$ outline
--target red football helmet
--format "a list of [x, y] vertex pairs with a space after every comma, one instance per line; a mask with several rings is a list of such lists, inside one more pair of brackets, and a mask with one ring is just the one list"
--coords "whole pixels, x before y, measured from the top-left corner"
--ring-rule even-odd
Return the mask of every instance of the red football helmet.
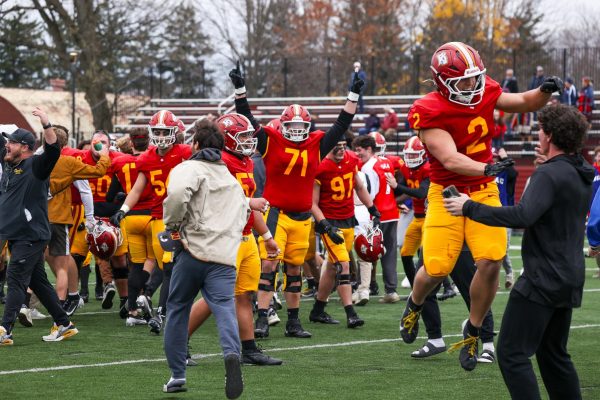
[[[161, 110], [153, 115], [148, 126], [150, 141], [151, 143], [161, 149], [165, 149], [175, 143], [177, 132], [185, 132], [185, 127], [181, 121], [170, 111], [166, 110]], [[167, 135], [159, 135], [155, 134], [155, 130], [168, 131]]]
[[292, 104], [284, 110], [280, 118], [283, 137], [293, 142], [301, 142], [308, 139], [310, 130], [311, 120], [310, 114], [306, 108], [297, 104]]
[[221, 131], [225, 137], [225, 148], [232, 152], [240, 154], [244, 156], [251, 156], [256, 149], [258, 141], [254, 136], [254, 129], [249, 120], [243, 115], [235, 113], [227, 114], [220, 117], [215, 121]]
[[370, 225], [366, 227], [366, 233], [357, 235], [354, 242], [354, 247], [359, 257], [363, 260], [369, 262], [375, 262], [385, 254], [385, 250], [383, 242], [383, 236], [382, 231], [378, 228], [374, 228]]
[[279, 118], [276, 118], [269, 121], [270, 122], [266, 125], [268, 126], [280, 132], [281, 132], [281, 122]]
[[374, 131], [369, 133], [369, 136], [373, 137], [375, 139], [376, 147], [376, 154], [380, 156], [384, 156], [385, 154], [386, 144], [386, 140], [384, 136], [380, 133], [376, 131]]
[[417, 168], [423, 164], [425, 160], [425, 149], [423, 145], [418, 136], [411, 136], [405, 144], [404, 149], [404, 160], [407, 166], [412, 169]]
[[[474, 105], [480, 103], [482, 99], [485, 87], [485, 78], [486, 70], [480, 57], [477, 51], [465, 44], [460, 42], [450, 42], [441, 46], [435, 51], [431, 60], [431, 68], [433, 79], [439, 92], [451, 102], [462, 105]], [[458, 88], [460, 80], [474, 78], [474, 84], [467, 90]]]
[[94, 255], [103, 260], [107, 260], [112, 256], [113, 256], [117, 249], [122, 244], [122, 237], [120, 229], [116, 227], [109, 222], [102, 219], [98, 219], [92, 230], [87, 233], [86, 239], [89, 245], [89, 249]]

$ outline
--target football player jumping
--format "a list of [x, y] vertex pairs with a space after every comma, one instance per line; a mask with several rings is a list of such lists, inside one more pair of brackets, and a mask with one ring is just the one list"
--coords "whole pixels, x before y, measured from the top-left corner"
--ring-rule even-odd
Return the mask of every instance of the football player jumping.
[[500, 266], [506, 251], [506, 228], [486, 226], [463, 217], [453, 217], [444, 209], [442, 193], [444, 187], [452, 185], [475, 201], [492, 206], [501, 206], [494, 176], [512, 164], [512, 159], [492, 163], [491, 134], [494, 130], [493, 108], [512, 113], [532, 112], [545, 105], [553, 93], [564, 87], [559, 77], [547, 77], [540, 87], [523, 93], [503, 93], [499, 84], [486, 76], [486, 70], [477, 51], [463, 43], [451, 41], [438, 48], [433, 55], [430, 68], [437, 90], [416, 101], [409, 111], [409, 121], [412, 129], [417, 130], [426, 150], [430, 164], [430, 187], [428, 193], [428, 209], [424, 224], [423, 243], [424, 265], [416, 274], [413, 289], [400, 323], [400, 332], [403, 340], [410, 344], [417, 337], [419, 316], [426, 297], [453, 269], [465, 240], [473, 255], [478, 269], [471, 283], [471, 305], [469, 319], [463, 332], [464, 340], [452, 347], [460, 350], [459, 361], [465, 370], [473, 370], [477, 363], [478, 342], [483, 319], [490, 308], [496, 293]]
[[[269, 304], [275, 288], [275, 273], [278, 263], [282, 260], [284, 264], [284, 292], [286, 300], [288, 315], [285, 331], [287, 337], [309, 338], [313, 335], [304, 329], [300, 323], [299, 312], [302, 279], [301, 270], [309, 244], [309, 240], [313, 185], [319, 163], [342, 138], [353, 120], [360, 91], [364, 83], [356, 74], [346, 103], [337, 120], [327, 133], [319, 130], [309, 133], [310, 125], [310, 114], [306, 108], [297, 104], [290, 105], [283, 112], [281, 118], [281, 132], [267, 126], [261, 126], [252, 115], [246, 96], [245, 82], [239, 67], [239, 61], [237, 67], [230, 71], [229, 75], [235, 87], [236, 111], [249, 119], [256, 130], [257, 149], [263, 156], [267, 177], [263, 195], [269, 202], [271, 207], [266, 216], [266, 221], [269, 231], [259, 239], [259, 247], [262, 264], [258, 296], [258, 316], [255, 326], [255, 337], [268, 337], [269, 329], [267, 316]], [[264, 242], [273, 237], [282, 252], [275, 257], [269, 257]]]

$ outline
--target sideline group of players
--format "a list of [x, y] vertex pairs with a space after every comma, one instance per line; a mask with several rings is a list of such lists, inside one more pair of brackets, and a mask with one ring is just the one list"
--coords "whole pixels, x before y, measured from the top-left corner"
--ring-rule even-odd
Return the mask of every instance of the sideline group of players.
[[[413, 198], [414, 215], [400, 252], [405, 271], [414, 289], [401, 322], [401, 336], [407, 344], [415, 340], [425, 297], [451, 272], [466, 240], [478, 268], [469, 278], [486, 294], [474, 297], [463, 340], [458, 345], [462, 367], [471, 371], [479, 356], [477, 346], [484, 316], [488, 314], [497, 284], [498, 262], [505, 256], [506, 236], [502, 228], [491, 228], [448, 215], [441, 204], [443, 186], [453, 185], [478, 201], [499, 206], [498, 193], [492, 177], [511, 164], [507, 162], [492, 163], [491, 136], [494, 106], [513, 112], [540, 108], [557, 86], [556, 81], [524, 94], [502, 94], [498, 84], [485, 76], [485, 69], [475, 49], [454, 41], [439, 48], [432, 59], [432, 71], [438, 91], [418, 100], [408, 113], [412, 129], [419, 131], [426, 147], [416, 135], [406, 142], [403, 159], [378, 155], [378, 135], [357, 137], [353, 143], [355, 153], [348, 150], [344, 136], [351, 124], [363, 82], [356, 73], [345, 106], [328, 132], [310, 130], [311, 120], [307, 108], [296, 104], [288, 106], [278, 120], [262, 127], [252, 115], [246, 96], [245, 82], [238, 65], [229, 75], [235, 87], [235, 113], [220, 116], [215, 122], [226, 138], [223, 160], [250, 199], [255, 194], [254, 167], [250, 156], [256, 151], [261, 154], [266, 173], [263, 197], [250, 200], [253, 213], [244, 230], [236, 265], [238, 272], [235, 294], [244, 363], [275, 366], [282, 362], [264, 354], [253, 339], [270, 336], [268, 314], [275, 290], [277, 269], [282, 265], [283, 287], [288, 316], [284, 332], [287, 337], [309, 338], [313, 335], [302, 326], [299, 315], [303, 267], [311, 239], [311, 226], [319, 234], [327, 253], [309, 321], [331, 324], [340, 323], [324, 311], [329, 296], [335, 287], [345, 308], [347, 328], [361, 327], [365, 322], [357, 314], [352, 303], [363, 305], [368, 301], [368, 284], [371, 274], [370, 263], [381, 258], [385, 288], [384, 302], [397, 303], [396, 232], [399, 213], [396, 196]], [[167, 195], [170, 170], [191, 156], [191, 147], [177, 142], [185, 128], [172, 112], [163, 109], [153, 116], [147, 128], [130, 131], [133, 155], [109, 151], [110, 165], [104, 177], [88, 179], [93, 199], [93, 214], [99, 222], [86, 221], [83, 203], [73, 189], [73, 223], [70, 252], [81, 270], [91, 250], [103, 282], [102, 308], [110, 308], [117, 291], [121, 300], [121, 316], [128, 326], [149, 325], [152, 332], [159, 334], [167, 314], [165, 308], [174, 256], [163, 249], [157, 235], [164, 229], [162, 204]], [[94, 133], [90, 150], [63, 148], [62, 154], [80, 159], [84, 164], [95, 165], [110, 145], [110, 136], [102, 131]], [[158, 309], [154, 311], [146, 283], [157, 265], [164, 274]], [[210, 309], [201, 299], [192, 309], [188, 334], [192, 334], [210, 315]], [[350, 257], [353, 245], [363, 262], [359, 262], [360, 285], [354, 297], [351, 288]], [[439, 353], [444, 346], [432, 339], [413, 356], [424, 357]], [[79, 303], [79, 295], [70, 291], [64, 305], [72, 315]], [[424, 267], [416, 271], [413, 258], [424, 241]], [[257, 292], [257, 319], [253, 322], [252, 295]], [[448, 253], [448, 234], [455, 239]], [[87, 290], [87, 276], [81, 290]]]

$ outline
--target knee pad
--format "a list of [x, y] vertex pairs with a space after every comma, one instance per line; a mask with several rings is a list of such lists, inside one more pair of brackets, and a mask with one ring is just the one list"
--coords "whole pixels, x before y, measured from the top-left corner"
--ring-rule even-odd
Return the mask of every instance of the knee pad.
[[338, 286], [345, 285], [350, 285], [351, 282], [350, 281], [351, 275], [349, 274], [339, 274], [338, 277]]
[[123, 268], [114, 268], [113, 266], [112, 271], [114, 279], [118, 280], [119, 279], [128, 279], [129, 271], [127, 267]]
[[270, 283], [268, 284], [259, 283], [258, 288], [263, 291], [270, 292], [274, 292], [275, 290], [275, 281], [276, 277], [274, 272], [269, 272], [271, 273], [261, 273], [260, 278], [262, 280], [266, 280]]
[[285, 272], [284, 273], [284, 290], [285, 292], [294, 293], [300, 293], [302, 285], [292, 286], [292, 283], [298, 282], [302, 283], [302, 279], [301, 275], [288, 275], [287, 271]]

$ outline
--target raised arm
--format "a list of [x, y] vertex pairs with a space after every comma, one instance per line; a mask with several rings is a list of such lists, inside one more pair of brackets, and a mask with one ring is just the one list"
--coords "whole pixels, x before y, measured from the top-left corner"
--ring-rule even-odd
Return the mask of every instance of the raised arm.
[[562, 81], [559, 77], [553, 76], [545, 79], [540, 87], [521, 93], [502, 93], [497, 100], [496, 107], [501, 110], [511, 113], [519, 113], [536, 111], [546, 105], [554, 92], [562, 93], [562, 89], [564, 85]]

